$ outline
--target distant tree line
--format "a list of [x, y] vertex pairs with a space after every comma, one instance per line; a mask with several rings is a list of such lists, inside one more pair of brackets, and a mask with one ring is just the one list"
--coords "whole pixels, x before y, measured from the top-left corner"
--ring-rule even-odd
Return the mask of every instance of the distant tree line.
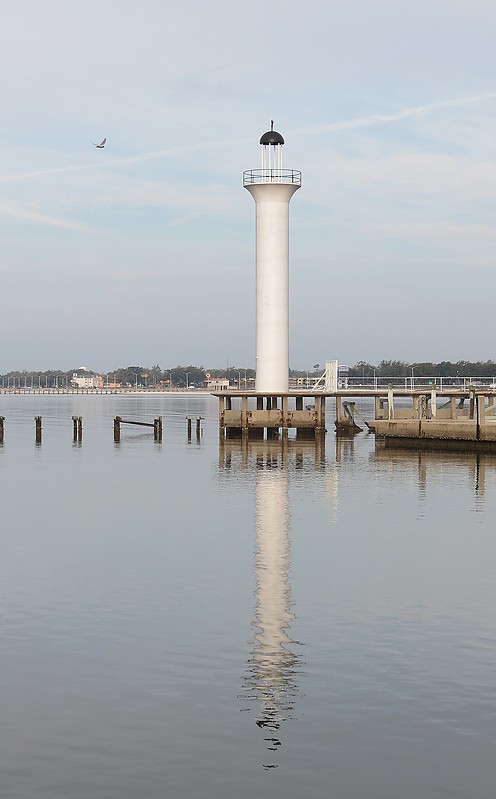
[[381, 360], [377, 366], [363, 361], [357, 362], [354, 366], [349, 368], [349, 376], [354, 377], [404, 377], [411, 376], [413, 368], [414, 375], [438, 377], [469, 377], [473, 376], [482, 377], [493, 377], [496, 373], [496, 362], [491, 360], [474, 362], [463, 360], [455, 362], [443, 361], [438, 363], [428, 362], [416, 362], [410, 363], [397, 360]]
[[202, 366], [194, 365], [180, 365], [163, 370], [159, 365], [150, 366], [134, 365], [117, 368], [104, 373], [89, 369], [74, 368], [67, 371], [55, 370], [38, 371], [34, 370], [14, 370], [0, 374], [0, 385], [12, 385], [55, 388], [69, 385], [74, 374], [101, 375], [105, 384], [118, 384], [131, 387], [144, 387], [183, 388], [189, 386], [202, 387], [205, 382], [205, 376], [207, 372], [213, 377], [227, 377], [233, 385], [241, 380], [241, 385], [249, 384], [249, 380], [255, 378], [255, 370], [233, 367], [223, 369], [206, 369]]
[[[101, 375], [106, 383], [126, 385], [133, 387], [162, 387], [183, 388], [189, 386], [202, 387], [205, 382], [205, 376], [208, 372], [211, 377], [228, 378], [232, 385], [250, 386], [249, 381], [255, 379], [255, 369], [231, 366], [224, 369], [211, 368], [207, 369], [197, 365], [180, 365], [165, 369], [156, 364], [152, 366], [135, 365], [116, 368]], [[443, 361], [438, 363], [428, 362], [418, 362], [410, 363], [398, 360], [382, 360], [376, 365], [363, 361], [359, 361], [349, 368], [349, 377], [377, 378], [386, 377], [408, 377], [413, 375], [439, 377], [496, 377], [496, 362], [491, 360], [473, 362], [464, 360], [455, 362]], [[89, 369], [83, 373], [79, 367], [68, 371], [56, 370], [35, 371], [15, 370], [0, 374], [0, 380], [4, 386], [9, 382], [21, 386], [61, 387], [69, 384], [74, 373], [101, 374]], [[316, 377], [323, 373], [323, 367], [315, 363], [310, 370], [290, 370], [290, 377]]]

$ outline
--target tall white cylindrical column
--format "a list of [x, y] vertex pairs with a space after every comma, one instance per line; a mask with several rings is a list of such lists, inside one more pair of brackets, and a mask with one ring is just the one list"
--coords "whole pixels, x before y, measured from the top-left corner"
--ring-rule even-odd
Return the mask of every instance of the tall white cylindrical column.
[[301, 172], [294, 170], [283, 170], [282, 165], [282, 147], [284, 140], [280, 133], [274, 130], [272, 121], [271, 128], [259, 139], [262, 146], [262, 168], [258, 170], [249, 170], [244, 173], [244, 184], [256, 202], [256, 391], [263, 393], [287, 393], [289, 389], [289, 201], [301, 184]]
[[294, 184], [274, 183], [262, 183], [246, 186], [256, 203], [256, 390], [260, 392], [287, 392], [289, 387], [289, 201], [299, 186]]

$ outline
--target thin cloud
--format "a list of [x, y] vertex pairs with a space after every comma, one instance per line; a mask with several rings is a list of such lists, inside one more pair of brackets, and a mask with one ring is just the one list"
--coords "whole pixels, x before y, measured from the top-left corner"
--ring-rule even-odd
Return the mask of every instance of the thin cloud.
[[462, 224], [453, 222], [424, 222], [396, 223], [376, 223], [364, 225], [362, 229], [366, 232], [377, 235], [392, 237], [419, 239], [419, 238], [438, 239], [444, 243], [451, 242], [455, 239], [474, 239], [479, 240], [483, 239], [496, 240], [496, 228], [488, 225], [473, 223]]
[[90, 164], [88, 165], [76, 165], [45, 170], [41, 170], [29, 172], [3, 176], [0, 177], [0, 183], [14, 182], [61, 173], [70, 172], [95, 168], [100, 164]]
[[390, 122], [394, 122], [420, 115], [422, 114], [489, 100], [496, 99], [496, 92], [488, 92], [488, 93], [476, 95], [406, 108], [392, 114], [375, 114], [350, 120], [344, 120], [322, 125], [293, 130], [292, 133], [297, 135], [306, 134], [313, 135], [326, 132], [338, 132], [342, 130], [357, 129]]
[[0, 204], [0, 214], [21, 221], [33, 222], [46, 225], [85, 232], [93, 232], [90, 228], [81, 224], [44, 215], [26, 210], [15, 206]]
[[42, 177], [71, 172], [105, 168], [109, 167], [135, 163], [163, 158], [213, 148], [222, 147], [233, 143], [224, 141], [222, 142], [216, 141], [193, 145], [164, 149], [136, 155], [114, 159], [108, 159], [102, 160], [96, 163], [73, 165], [51, 169], [20, 173], [10, 175], [0, 176], [0, 183], [15, 182], [35, 178]]
[[[376, 125], [399, 121], [423, 114], [480, 102], [496, 99], [496, 91], [406, 108], [391, 114], [377, 114], [308, 127], [292, 130], [290, 135], [312, 135], [364, 128]], [[227, 146], [233, 147], [233, 140], [228, 141], [214, 141], [180, 147], [175, 147], [114, 159], [102, 160], [96, 163], [59, 167], [52, 169], [13, 174], [0, 177], [0, 183], [13, 182], [71, 172], [105, 168], [164, 158], [177, 155]], [[236, 140], [237, 145], [250, 141], [248, 138]]]

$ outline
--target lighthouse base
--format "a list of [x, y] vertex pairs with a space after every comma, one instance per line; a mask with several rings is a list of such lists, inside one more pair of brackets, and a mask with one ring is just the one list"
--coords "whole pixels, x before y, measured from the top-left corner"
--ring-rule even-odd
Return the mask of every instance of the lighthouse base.
[[219, 425], [221, 437], [232, 439], [250, 438], [255, 439], [272, 439], [287, 438], [292, 430], [297, 439], [313, 439], [326, 433], [325, 422], [325, 397], [321, 395], [299, 393], [270, 394], [259, 392], [223, 392], [214, 395], [219, 398]]

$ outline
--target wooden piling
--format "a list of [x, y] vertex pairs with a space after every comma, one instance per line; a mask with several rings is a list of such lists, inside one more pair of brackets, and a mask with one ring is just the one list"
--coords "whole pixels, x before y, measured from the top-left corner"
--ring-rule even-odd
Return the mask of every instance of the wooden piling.
[[[196, 419], [196, 424], [195, 428], [196, 436], [197, 441], [200, 441], [201, 437], [201, 422], [204, 417], [198, 416]], [[192, 417], [187, 417], [187, 433], [188, 441], [191, 441], [192, 435]]]
[[121, 432], [120, 425], [121, 427], [121, 417], [119, 416], [115, 416], [114, 419], [114, 440], [115, 444], [120, 442]]
[[154, 440], [160, 443], [162, 440], [163, 425], [162, 416], [154, 417]]
[[73, 424], [73, 442], [82, 442], [82, 416], [72, 416]]
[[0, 445], [4, 443], [4, 421], [5, 417], [1, 416], [0, 417]]
[[35, 419], [35, 443], [37, 444], [41, 444], [42, 442], [42, 417], [40, 416], [36, 416]]

